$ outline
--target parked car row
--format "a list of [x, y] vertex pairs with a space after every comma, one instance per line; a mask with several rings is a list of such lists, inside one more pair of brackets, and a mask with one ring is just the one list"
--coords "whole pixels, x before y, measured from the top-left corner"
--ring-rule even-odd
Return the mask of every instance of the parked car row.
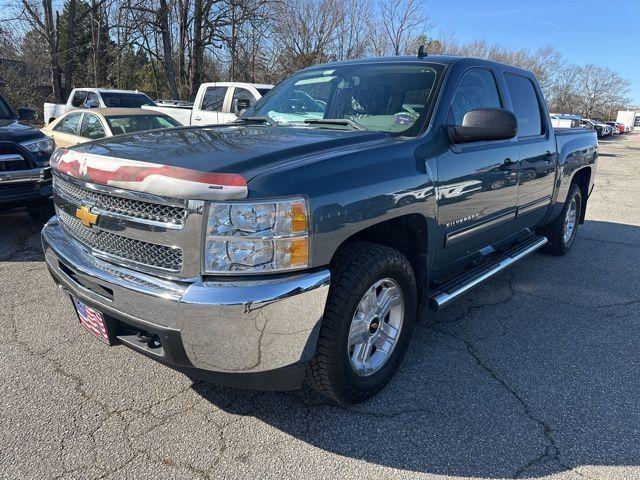
[[65, 104], [44, 103], [44, 119], [46, 124], [41, 130], [20, 121], [33, 121], [38, 117], [34, 109], [19, 108], [17, 115], [0, 96], [0, 204], [0, 212], [25, 207], [35, 221], [44, 221], [53, 215], [51, 177], [49, 158], [55, 148], [66, 148], [92, 141], [127, 134], [174, 127], [221, 124], [235, 121], [246, 110], [252, 107], [274, 85], [226, 82], [202, 84], [196, 96], [195, 102], [171, 101], [164, 100], [155, 102], [147, 95], [137, 91], [94, 88], [77, 88], [72, 90]]
[[62, 104], [44, 103], [44, 115], [45, 123], [49, 124], [67, 112], [79, 109], [110, 108], [142, 108], [162, 113], [173, 118], [183, 126], [198, 125], [225, 124], [235, 120], [247, 109], [254, 105], [274, 85], [233, 82], [220, 82], [216, 83], [205, 83], [200, 86], [194, 102], [172, 101], [163, 100], [156, 102], [143, 93], [135, 91], [104, 89], [98, 88], [77, 88], [72, 90], [66, 103]]
[[602, 138], [606, 137], [630, 132], [630, 127], [618, 122], [584, 118], [578, 115], [555, 114], [551, 114], [551, 121], [554, 128], [585, 128], [596, 131], [598, 138]]

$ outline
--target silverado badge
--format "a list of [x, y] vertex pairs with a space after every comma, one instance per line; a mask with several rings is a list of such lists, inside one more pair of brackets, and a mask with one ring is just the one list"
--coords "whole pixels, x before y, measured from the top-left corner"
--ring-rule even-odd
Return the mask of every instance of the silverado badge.
[[90, 228], [96, 224], [100, 215], [92, 213], [89, 207], [82, 205], [76, 211], [75, 215], [81, 222], [85, 226]]

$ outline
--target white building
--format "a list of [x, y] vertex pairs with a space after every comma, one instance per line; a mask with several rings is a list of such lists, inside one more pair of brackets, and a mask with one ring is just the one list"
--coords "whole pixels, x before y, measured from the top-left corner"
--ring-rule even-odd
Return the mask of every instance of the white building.
[[632, 131], [640, 131], [640, 107], [632, 110], [618, 111], [617, 117], [616, 121], [630, 127]]

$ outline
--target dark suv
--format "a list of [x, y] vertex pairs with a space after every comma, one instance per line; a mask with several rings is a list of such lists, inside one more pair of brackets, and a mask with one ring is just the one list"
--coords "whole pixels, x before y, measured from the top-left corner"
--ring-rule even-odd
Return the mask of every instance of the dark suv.
[[5, 100], [0, 95], [0, 212], [4, 212], [19, 208], [26, 207], [31, 217], [36, 221], [44, 222], [53, 214], [52, 197], [52, 184], [49, 160], [54, 148], [54, 142], [37, 129], [20, 122], [34, 120], [37, 112], [28, 108], [19, 108], [17, 115]]

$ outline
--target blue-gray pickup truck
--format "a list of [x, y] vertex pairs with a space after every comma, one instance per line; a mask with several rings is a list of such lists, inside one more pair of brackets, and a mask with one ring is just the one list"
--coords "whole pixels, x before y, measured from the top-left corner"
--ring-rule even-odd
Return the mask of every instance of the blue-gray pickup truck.
[[399, 365], [408, 346], [418, 311], [440, 308], [539, 248], [560, 256], [571, 249], [593, 188], [598, 148], [595, 132], [583, 129], [553, 130], [543, 95], [532, 73], [515, 67], [478, 59], [422, 55], [329, 63], [302, 70], [276, 86], [231, 125], [161, 129], [100, 140], [53, 153], [55, 215], [41, 233], [46, 261], [55, 281], [74, 304], [80, 323], [107, 345], [124, 344], [191, 377], [243, 388], [282, 390], [299, 388], [304, 381], [339, 403], [365, 401], [385, 386]]

